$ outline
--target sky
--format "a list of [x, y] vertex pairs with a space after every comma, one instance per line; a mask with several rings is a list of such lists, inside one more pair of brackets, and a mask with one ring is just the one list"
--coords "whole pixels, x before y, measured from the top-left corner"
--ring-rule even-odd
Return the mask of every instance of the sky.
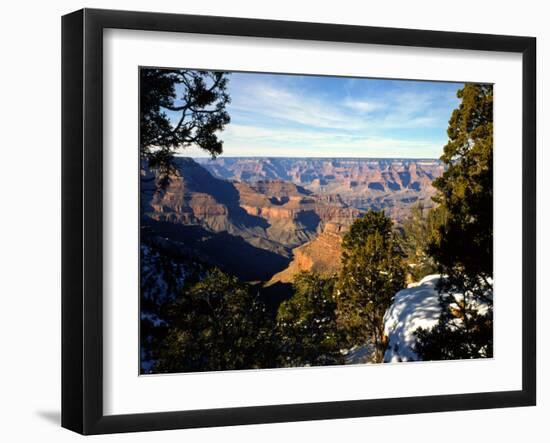
[[[460, 103], [455, 94], [463, 85], [459, 83], [292, 75], [249, 73], [230, 73], [228, 90], [232, 102], [226, 107], [232, 121], [218, 135], [224, 142], [224, 156], [301, 157], [334, 157], [437, 158], [441, 156], [443, 147], [446, 143], [448, 122], [453, 109]], [[208, 157], [208, 153], [197, 148], [185, 148], [181, 154], [192, 157]]]

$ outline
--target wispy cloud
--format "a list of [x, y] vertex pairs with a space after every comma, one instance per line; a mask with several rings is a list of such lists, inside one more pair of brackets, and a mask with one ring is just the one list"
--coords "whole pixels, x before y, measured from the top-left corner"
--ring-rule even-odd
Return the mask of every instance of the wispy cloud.
[[378, 110], [384, 107], [383, 104], [365, 100], [359, 100], [347, 99], [344, 103], [345, 106], [350, 108], [356, 111], [364, 113], [371, 112]]
[[[228, 110], [233, 120], [220, 135], [224, 142], [225, 155], [357, 156], [364, 157], [439, 157], [446, 140], [446, 130], [451, 111], [457, 105], [456, 92], [461, 84], [309, 77], [255, 74], [232, 74], [229, 86], [232, 102]], [[200, 155], [200, 151], [191, 149], [187, 155]]]
[[[388, 158], [399, 157], [433, 157], [432, 152], [441, 148], [442, 144], [430, 140], [383, 137], [330, 131], [326, 132], [304, 129], [298, 129], [282, 131], [264, 127], [241, 125], [231, 125], [225, 132], [224, 155], [229, 156], [302, 156], [325, 157], [384, 157]], [[184, 153], [190, 156], [207, 156], [206, 152], [195, 149]]]
[[359, 119], [340, 111], [337, 106], [320, 97], [309, 96], [305, 93], [258, 82], [250, 85], [245, 89], [233, 94], [233, 102], [230, 110], [242, 113], [251, 113], [257, 117], [266, 117], [274, 120], [315, 127], [323, 128], [360, 129]]

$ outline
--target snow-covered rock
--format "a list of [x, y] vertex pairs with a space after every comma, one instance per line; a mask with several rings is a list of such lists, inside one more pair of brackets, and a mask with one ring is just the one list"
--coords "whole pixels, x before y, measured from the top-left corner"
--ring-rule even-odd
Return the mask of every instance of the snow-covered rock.
[[[442, 311], [439, 301], [438, 284], [442, 277], [435, 274], [426, 276], [419, 282], [410, 284], [407, 288], [400, 291], [396, 294], [391, 305], [386, 312], [384, 318], [384, 333], [388, 339], [388, 343], [384, 357], [384, 362], [419, 361], [419, 357], [414, 351], [416, 340], [415, 332], [418, 328], [431, 329], [437, 324]], [[483, 316], [487, 313], [489, 307], [485, 302], [469, 300], [468, 304]], [[454, 293], [450, 307], [464, 299], [461, 293]], [[492, 292], [487, 292], [486, 296], [492, 299]], [[454, 319], [457, 326], [462, 322], [458, 319]], [[451, 295], [443, 293], [443, 298]]]
[[420, 327], [430, 329], [437, 323], [441, 312], [438, 295], [437, 284], [440, 279], [440, 275], [428, 275], [419, 282], [411, 284], [408, 288], [399, 291], [395, 296], [392, 304], [385, 313], [384, 319], [385, 327], [384, 332], [388, 339], [388, 345], [384, 357], [384, 362], [415, 361], [419, 359], [413, 348], [416, 341], [415, 331]]

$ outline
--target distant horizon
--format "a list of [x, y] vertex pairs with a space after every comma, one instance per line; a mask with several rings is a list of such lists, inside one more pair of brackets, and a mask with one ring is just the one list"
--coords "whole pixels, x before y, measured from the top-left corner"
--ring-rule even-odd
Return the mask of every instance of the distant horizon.
[[342, 159], [365, 160], [432, 160], [441, 161], [440, 157], [411, 157], [397, 156], [393, 157], [349, 156], [308, 156], [268, 155], [221, 155], [213, 159], [209, 156], [196, 156], [177, 154], [175, 158], [186, 158], [217, 161], [215, 160], [232, 159], [270, 159], [274, 158], [289, 159], [318, 159], [320, 160], [324, 159], [328, 160], [333, 159]]

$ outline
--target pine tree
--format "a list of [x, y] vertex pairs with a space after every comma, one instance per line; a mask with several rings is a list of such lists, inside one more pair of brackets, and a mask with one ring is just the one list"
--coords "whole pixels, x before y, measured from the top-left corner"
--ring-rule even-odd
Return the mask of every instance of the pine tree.
[[171, 160], [174, 152], [178, 149], [194, 145], [208, 152], [213, 156], [221, 154], [223, 145], [216, 133], [231, 121], [225, 107], [231, 102], [227, 92], [228, 74], [224, 72], [174, 69], [141, 68], [140, 73], [140, 154], [142, 159], [147, 161], [149, 167], [157, 169], [166, 181], [173, 168]]
[[280, 360], [282, 366], [299, 366], [339, 364], [343, 363], [343, 358], [340, 352], [340, 341], [336, 321], [336, 304], [334, 298], [334, 287], [335, 279], [310, 272], [301, 272], [295, 277], [293, 282], [294, 294], [292, 298], [282, 303], [278, 310], [277, 317], [277, 332], [280, 345]]
[[451, 360], [475, 358], [493, 358], [493, 332], [492, 309], [481, 314], [475, 306], [466, 306], [462, 300], [455, 301], [451, 298], [445, 297], [440, 297], [443, 309], [438, 321], [432, 329], [418, 328], [415, 332], [417, 338], [414, 350], [423, 361], [436, 360]]
[[433, 258], [437, 261], [448, 276], [448, 283], [453, 289], [469, 291], [482, 298], [487, 289], [492, 288], [493, 258], [493, 95], [492, 85], [467, 84], [457, 94], [462, 101], [458, 109], [454, 110], [450, 119], [448, 131], [449, 141], [444, 148], [444, 153], [441, 159], [446, 167], [446, 171], [432, 183], [439, 193], [435, 199], [439, 206], [437, 210], [444, 213], [444, 221], [433, 233], [428, 249]]
[[168, 326], [167, 334], [153, 357], [156, 361], [155, 372], [182, 372], [228, 370], [274, 367], [276, 349], [273, 334], [274, 326], [266, 314], [264, 306], [245, 284], [239, 282], [236, 277], [230, 276], [217, 269], [213, 269], [207, 273], [202, 281], [183, 288], [176, 301], [168, 307], [165, 317]]
[[364, 216], [356, 220], [343, 238], [342, 268], [336, 290], [338, 323], [345, 332], [348, 344], [372, 344], [374, 349], [372, 358], [373, 362], [382, 362], [385, 349], [384, 328], [384, 315], [395, 293], [405, 286], [405, 270], [401, 251], [396, 235], [393, 231], [391, 220], [382, 212], [370, 211]]
[[[436, 327], [432, 331], [417, 330], [418, 341], [417, 352], [423, 359], [447, 359], [484, 357], [492, 355], [493, 253], [493, 89], [491, 85], [467, 84], [456, 94], [462, 100], [458, 108], [453, 111], [448, 128], [449, 141], [445, 147], [441, 160], [445, 163], [446, 169], [442, 176], [434, 181], [434, 186], [440, 192], [434, 200], [440, 205], [432, 211], [442, 222], [432, 232], [427, 251], [438, 264], [443, 277], [439, 290], [442, 314]], [[487, 311], [480, 315], [480, 308]]]
[[412, 207], [411, 213], [403, 223], [402, 230], [401, 244], [406, 257], [405, 260], [408, 267], [407, 272], [411, 281], [418, 281], [429, 274], [433, 274], [437, 272], [437, 266], [434, 260], [428, 253], [428, 247], [432, 231], [439, 226], [440, 222], [439, 218], [440, 212], [426, 210], [422, 202], [420, 202]]

